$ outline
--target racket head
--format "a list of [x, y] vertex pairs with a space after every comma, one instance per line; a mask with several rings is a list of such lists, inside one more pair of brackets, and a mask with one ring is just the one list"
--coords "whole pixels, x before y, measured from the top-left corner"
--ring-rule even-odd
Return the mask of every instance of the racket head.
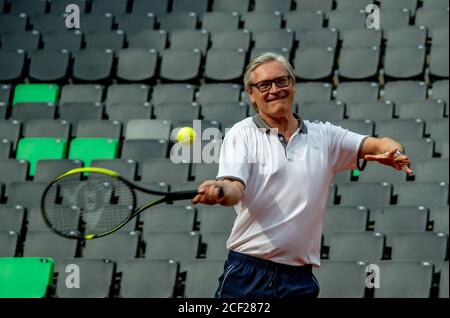
[[41, 210], [44, 221], [52, 231], [64, 237], [76, 239], [91, 239], [101, 237], [116, 231], [133, 218], [136, 207], [136, 195], [130, 183], [124, 179], [117, 173], [107, 169], [91, 167], [79, 168], [71, 170], [56, 178], [48, 185], [43, 194], [41, 201]]

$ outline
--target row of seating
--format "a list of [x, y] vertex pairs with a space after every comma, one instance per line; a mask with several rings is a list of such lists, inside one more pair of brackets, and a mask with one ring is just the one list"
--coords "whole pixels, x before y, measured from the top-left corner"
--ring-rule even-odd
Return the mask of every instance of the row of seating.
[[[7, 85], [0, 85], [0, 110], [9, 104], [26, 103], [44, 103], [59, 104], [82, 103], [103, 103], [108, 107], [117, 104], [127, 105], [150, 103], [154, 105], [167, 104], [197, 103], [201, 105], [208, 104], [229, 104], [243, 102], [251, 104], [241, 84], [217, 83], [204, 83], [198, 86], [187, 84], [159, 84], [152, 86], [141, 84], [114, 84], [107, 86], [88, 84], [71, 84], [60, 87], [53, 84], [19, 84], [14, 87]], [[296, 90], [295, 102], [301, 105], [307, 102], [319, 102], [337, 100], [346, 103], [362, 102], [389, 101], [395, 104], [410, 102], [441, 99], [448, 105], [449, 80], [440, 80], [430, 84], [420, 81], [389, 81], [382, 86], [378, 83], [361, 81], [353, 82], [342, 82], [334, 87], [332, 83], [320, 82], [300, 82], [295, 84]]]
[[[204, 277], [219, 277], [223, 267], [223, 261], [217, 260], [199, 259], [189, 262], [185, 271], [181, 270], [178, 263], [173, 260], [132, 259], [125, 262], [120, 277], [113, 261], [106, 259], [90, 259], [72, 258], [54, 261], [48, 258], [0, 258], [0, 269], [7, 268], [10, 274], [2, 277], [0, 282], [6, 287], [0, 297], [44, 297], [50, 295], [61, 298], [101, 298], [110, 297], [139, 298], [195, 297], [211, 298], [218, 286], [217, 278], [205, 281]], [[377, 288], [368, 288], [366, 283], [368, 279], [366, 270], [368, 265], [366, 262], [323, 260], [320, 270], [313, 271], [321, 283], [320, 298], [342, 298], [423, 298], [448, 297], [448, 260], [439, 276], [435, 274], [433, 266], [427, 262], [385, 261], [379, 262], [379, 285], [372, 282]], [[68, 285], [65, 280], [76, 272], [83, 273], [79, 278], [79, 286]], [[26, 288], [17, 282], [27, 281]], [[30, 287], [30, 277], [35, 278]]]
[[[198, 82], [202, 77], [207, 81], [240, 82], [243, 70], [249, 59], [267, 51], [279, 52], [290, 60], [290, 51], [279, 48], [254, 49], [250, 58], [244, 49], [211, 49], [207, 52], [204, 64], [201, 51], [197, 49], [187, 50], [171, 49], [161, 52], [161, 59], [155, 49], [121, 49], [116, 55], [112, 50], [92, 49], [81, 50], [72, 54], [65, 51], [40, 51], [32, 53], [29, 75], [33, 81], [48, 82], [64, 82], [71, 77], [75, 82], [108, 83], [115, 78], [121, 81], [142, 82], [153, 81], [157, 78], [166, 82]], [[377, 48], [345, 48], [340, 52], [338, 66], [336, 62], [338, 58], [337, 51], [329, 47], [299, 47], [292, 61], [296, 69], [298, 80], [327, 80], [335, 75], [344, 80], [376, 80], [379, 75], [388, 79], [413, 79], [424, 80], [426, 74], [435, 79], [448, 78], [448, 46], [431, 48], [429, 59], [426, 59], [426, 51], [424, 47], [419, 47], [388, 48], [385, 55]], [[22, 50], [16, 51], [0, 51], [0, 58], [10, 63], [3, 62], [2, 67], [5, 71], [0, 79], [3, 82], [21, 81], [26, 74], [25, 70], [27, 63], [26, 53]]]

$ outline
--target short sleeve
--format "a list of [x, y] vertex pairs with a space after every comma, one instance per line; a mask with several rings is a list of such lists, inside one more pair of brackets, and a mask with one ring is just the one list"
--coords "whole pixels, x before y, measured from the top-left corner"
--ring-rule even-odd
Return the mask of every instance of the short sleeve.
[[367, 138], [367, 136], [352, 132], [344, 128], [327, 123], [328, 138], [329, 146], [329, 159], [334, 173], [344, 170], [357, 168], [358, 154], [363, 141]]
[[245, 129], [235, 125], [225, 136], [221, 147], [217, 179], [225, 177], [240, 180], [246, 187], [250, 169], [250, 164], [247, 144], [245, 141], [246, 136]]

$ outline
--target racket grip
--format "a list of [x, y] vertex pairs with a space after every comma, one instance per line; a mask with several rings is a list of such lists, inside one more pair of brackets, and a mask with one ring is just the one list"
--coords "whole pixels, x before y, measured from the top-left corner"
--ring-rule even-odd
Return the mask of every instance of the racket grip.
[[181, 200], [192, 199], [198, 194], [197, 190], [191, 190], [187, 191], [180, 191], [171, 193], [167, 195], [168, 200], [172, 201]]

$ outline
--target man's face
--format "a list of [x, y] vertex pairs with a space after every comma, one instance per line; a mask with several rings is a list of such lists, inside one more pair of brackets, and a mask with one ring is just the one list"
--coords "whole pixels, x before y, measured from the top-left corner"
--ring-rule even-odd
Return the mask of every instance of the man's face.
[[[252, 102], [252, 103], [256, 104], [259, 112], [270, 117], [277, 117], [284, 116], [291, 113], [295, 92], [295, 82], [290, 78], [289, 86], [280, 88], [273, 82], [269, 91], [261, 93], [256, 86], [250, 87], [247, 91]], [[260, 65], [253, 70], [251, 74], [252, 82], [254, 84], [262, 82], [260, 81], [272, 80], [288, 75], [283, 65], [277, 61], [272, 61], [261, 65]]]

